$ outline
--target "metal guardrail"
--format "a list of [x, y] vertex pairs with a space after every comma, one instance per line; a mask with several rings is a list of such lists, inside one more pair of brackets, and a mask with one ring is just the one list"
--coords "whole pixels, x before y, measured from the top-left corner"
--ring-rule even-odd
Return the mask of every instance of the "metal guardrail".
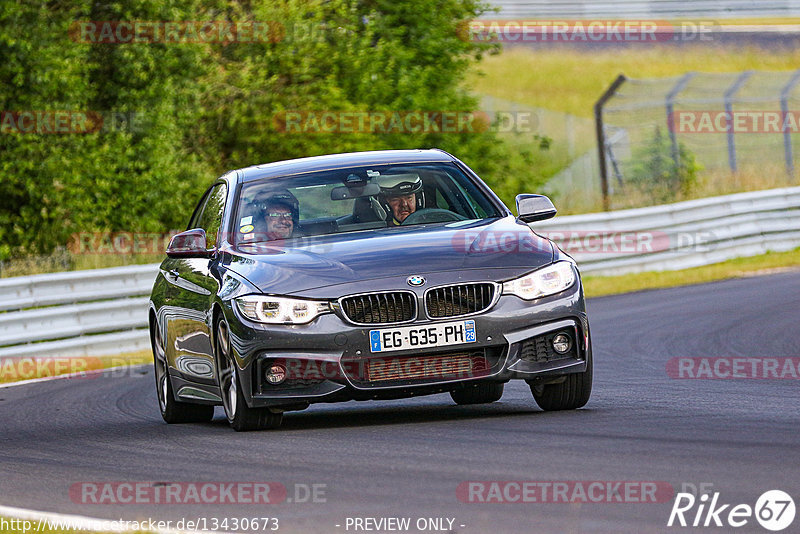
[[[800, 187], [795, 187], [696, 200], [661, 206], [604, 213], [560, 217], [531, 225], [535, 230], [554, 239], [577, 260], [583, 274], [610, 275], [655, 270], [672, 270], [709, 264], [737, 257], [800, 247]], [[0, 333], [0, 358], [95, 356], [149, 349], [146, 304], [159, 265], [127, 267], [30, 276], [0, 280]], [[628, 251], [619, 245], [625, 241], [649, 243], [653, 246]]]
[[0, 334], [0, 358], [97, 356], [145, 350], [149, 349], [149, 337], [147, 329], [147, 298], [152, 288], [158, 268], [157, 264], [38, 275], [0, 279], [0, 313]]
[[[0, 348], [0, 359], [13, 358], [41, 358], [54, 357], [65, 358], [89, 356], [101, 356], [149, 350], [150, 346], [148, 330], [145, 328], [92, 336], [82, 336], [74, 338]], [[146, 309], [141, 313], [145, 319], [141, 322], [146, 324]]]
[[138, 328], [142, 327], [142, 317], [147, 309], [148, 297], [113, 300], [28, 310], [12, 313], [0, 314], [0, 338], [4, 344], [16, 344], [74, 337], [117, 330]]
[[95, 300], [139, 296], [150, 293], [159, 266], [152, 264], [60, 273], [0, 279], [0, 311], [5, 311]]
[[714, 18], [730, 18], [800, 16], [800, 0], [692, 0], [617, 0], [610, 2], [591, 0], [493, 0], [490, 4], [501, 9], [499, 13], [487, 13], [482, 18], [509, 18], [514, 17], [580, 19], [592, 18], [605, 20], [615, 18], [669, 19]]
[[722, 196], [653, 207], [583, 215], [561, 217], [531, 225], [536, 231], [553, 239], [577, 261], [582, 272], [597, 275], [616, 275], [648, 271], [675, 270], [711, 264], [737, 257], [756, 255], [770, 251], [784, 251], [800, 247], [800, 187], [794, 187]]

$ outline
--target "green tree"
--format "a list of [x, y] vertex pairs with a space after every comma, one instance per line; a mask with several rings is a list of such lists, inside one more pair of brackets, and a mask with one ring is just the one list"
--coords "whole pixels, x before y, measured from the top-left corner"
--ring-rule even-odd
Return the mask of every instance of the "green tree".
[[216, 172], [192, 148], [191, 135], [202, 87], [194, 81], [208, 69], [202, 45], [130, 44], [92, 44], [71, 40], [71, 27], [76, 20], [192, 20], [197, 11], [190, 5], [178, 9], [161, 7], [158, 2], [132, 1], [106, 5], [85, 1], [64, 2], [55, 5], [46, 2], [4, 3], [0, 20], [0, 76], [2, 111], [19, 112], [50, 113], [64, 110], [101, 117], [100, 130], [86, 133], [23, 133], [8, 128], [0, 134], [0, 168], [4, 174], [0, 187], [0, 259], [15, 254], [42, 253], [69, 242], [73, 234], [80, 231], [163, 231], [184, 225], [194, 200]]
[[79, 6], [52, 12], [43, 3], [39, 5], [3, 0], [0, 10], [0, 109], [3, 113], [0, 136], [0, 259], [9, 256], [12, 251], [29, 252], [50, 249], [65, 240], [71, 222], [64, 220], [67, 211], [64, 198], [70, 194], [72, 177], [79, 169], [83, 140], [75, 136], [50, 134], [18, 133], [20, 112], [43, 110], [86, 110], [89, 81], [85, 49], [63, 46], [63, 36]]
[[[201, 193], [214, 178], [227, 169], [294, 157], [370, 149], [442, 147], [460, 157], [479, 172], [511, 202], [523, 182], [530, 153], [514, 152], [492, 132], [349, 133], [300, 135], [283, 132], [276, 121], [285, 110], [468, 112], [477, 109], [477, 101], [461, 83], [468, 68], [496, 47], [464, 39], [463, 25], [487, 9], [479, 0], [281, 0], [275, 1], [123, 0], [107, 3], [76, 0], [53, 2], [0, 0], [0, 109], [11, 112], [68, 110], [106, 113], [102, 130], [68, 135], [0, 132], [0, 260], [10, 255], [47, 253], [81, 231], [131, 231], [160, 232], [183, 226]], [[76, 40], [75, 24], [81, 21], [216, 21], [269, 23], [269, 39], [251, 42], [138, 42], [113, 44]], [[524, 163], [515, 169], [511, 161]]]

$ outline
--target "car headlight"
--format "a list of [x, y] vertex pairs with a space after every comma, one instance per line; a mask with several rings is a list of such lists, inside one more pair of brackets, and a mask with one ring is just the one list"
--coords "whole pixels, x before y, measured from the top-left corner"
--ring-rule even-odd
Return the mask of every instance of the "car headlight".
[[296, 299], [281, 297], [257, 295], [247, 295], [235, 299], [240, 312], [247, 318], [253, 321], [271, 324], [307, 324], [320, 315], [331, 311], [329, 303], [324, 301], [319, 301]]
[[561, 292], [572, 286], [578, 277], [571, 262], [560, 261], [516, 279], [503, 283], [503, 294], [510, 294], [515, 295], [525, 300], [531, 300]]

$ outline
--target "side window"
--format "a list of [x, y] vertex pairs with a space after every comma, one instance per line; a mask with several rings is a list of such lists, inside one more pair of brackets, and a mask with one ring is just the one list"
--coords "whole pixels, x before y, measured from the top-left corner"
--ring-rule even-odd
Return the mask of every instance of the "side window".
[[440, 209], [448, 209], [451, 207], [444, 197], [440, 189], [436, 188], [436, 207]]
[[462, 201], [466, 203], [475, 215], [479, 218], [486, 218], [486, 212], [480, 205], [476, 203], [472, 195], [467, 192], [463, 184], [456, 180], [453, 180], [453, 184], [457, 190], [457, 195]]
[[[458, 182], [448, 175], [447, 177], [438, 179], [438, 185], [436, 191], [436, 207], [449, 210], [469, 218], [474, 218], [476, 213], [474, 204]], [[483, 218], [484, 214], [478, 217]]]
[[199, 228], [199, 219], [202, 213], [204, 205], [209, 195], [208, 190], [201, 198], [194, 211], [187, 227], [186, 230], [189, 230]]
[[193, 227], [205, 229], [207, 240], [207, 244], [209, 248], [216, 246], [218, 233], [220, 227], [223, 219], [227, 190], [225, 184], [217, 184], [206, 196], [206, 202], [202, 209], [196, 216], [196, 222], [193, 217]]

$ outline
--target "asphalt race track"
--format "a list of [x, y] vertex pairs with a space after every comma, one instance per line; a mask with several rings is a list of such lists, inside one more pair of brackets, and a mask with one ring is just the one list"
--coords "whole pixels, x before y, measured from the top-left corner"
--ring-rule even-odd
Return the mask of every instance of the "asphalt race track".
[[[721, 503], [753, 505], [766, 490], [782, 489], [800, 505], [800, 392], [798, 379], [679, 380], [667, 376], [667, 361], [674, 357], [799, 357], [800, 271], [702, 285], [595, 299], [588, 302], [595, 352], [595, 390], [587, 408], [574, 412], [549, 414], [538, 410], [524, 382], [508, 384], [501, 402], [477, 407], [456, 407], [447, 395], [397, 401], [321, 405], [285, 416], [282, 430], [257, 433], [236, 433], [227, 426], [220, 408], [211, 424], [168, 426], [159, 417], [151, 368], [92, 379], [60, 380], [0, 390], [0, 505], [113, 519], [279, 518], [279, 532], [356, 532], [354, 518], [408, 517], [414, 533], [418, 518], [449, 518], [456, 533], [592, 532], [683, 532], [704, 530], [666, 526], [674, 500], [672, 492], [659, 503], [604, 502], [508, 503], [460, 502], [455, 491], [465, 481], [650, 481], [667, 483], [678, 493], [684, 484], [711, 484]], [[84, 482], [157, 482], [277, 482], [288, 488], [287, 500], [278, 504], [83, 504], [79, 493], [70, 497], [70, 486]], [[736, 532], [767, 532], [753, 518]], [[317, 502], [307, 502], [305, 488], [318, 483]], [[785, 532], [800, 532], [799, 518]], [[731, 532], [727, 525], [711, 532]], [[696, 506], [686, 517], [693, 520]]]

